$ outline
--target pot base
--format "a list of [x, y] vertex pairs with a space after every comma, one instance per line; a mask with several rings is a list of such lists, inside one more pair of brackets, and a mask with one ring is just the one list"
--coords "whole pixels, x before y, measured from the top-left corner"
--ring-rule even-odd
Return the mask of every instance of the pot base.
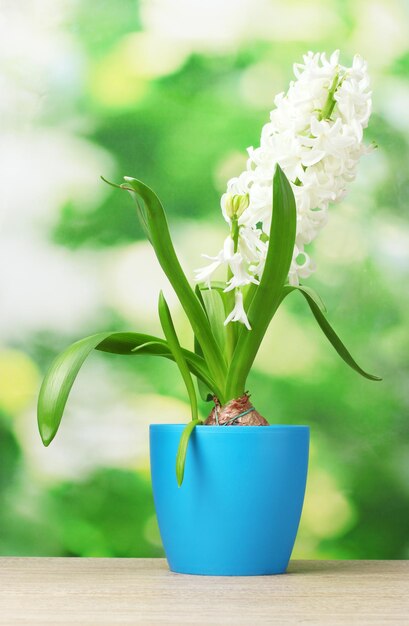
[[288, 566], [288, 563], [282, 568], [275, 570], [263, 571], [244, 571], [240, 570], [239, 572], [228, 570], [215, 570], [213, 567], [211, 570], [207, 571], [202, 568], [198, 570], [193, 570], [189, 569], [189, 571], [185, 570], [173, 569], [168, 562], [170, 572], [183, 576], [186, 575], [190, 575], [210, 577], [234, 577], [238, 576], [243, 577], [266, 576], [275, 575], [280, 575], [285, 574]]

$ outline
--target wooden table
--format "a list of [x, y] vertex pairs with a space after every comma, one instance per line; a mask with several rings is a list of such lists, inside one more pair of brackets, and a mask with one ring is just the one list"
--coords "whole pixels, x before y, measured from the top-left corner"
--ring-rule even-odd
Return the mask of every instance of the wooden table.
[[160, 625], [199, 625], [224, 624], [253, 626], [259, 624], [364, 625], [409, 624], [409, 561], [295, 561], [291, 563], [287, 574], [278, 576], [240, 578], [187, 576], [170, 573], [163, 559], [0, 558], [0, 625], [5, 626], [63, 626], [67, 625], [98, 626], [129, 624]]

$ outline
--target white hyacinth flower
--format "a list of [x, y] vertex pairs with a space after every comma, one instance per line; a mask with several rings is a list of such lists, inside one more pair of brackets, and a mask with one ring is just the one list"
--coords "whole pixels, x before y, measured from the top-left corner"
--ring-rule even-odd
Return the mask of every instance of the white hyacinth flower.
[[226, 319], [223, 325], [227, 325], [230, 322], [240, 322], [246, 326], [251, 331], [251, 327], [244, 309], [243, 300], [243, 294], [238, 288], [235, 292], [235, 305], [233, 309]]
[[316, 269], [304, 247], [312, 242], [326, 223], [329, 204], [338, 202], [345, 196], [347, 184], [355, 178], [358, 161], [367, 150], [362, 143], [364, 130], [367, 126], [371, 111], [371, 95], [367, 64], [360, 56], [355, 55], [351, 68], [339, 65], [339, 51], [335, 51], [328, 60], [325, 54], [309, 53], [303, 57], [303, 63], [294, 65], [295, 81], [291, 82], [287, 93], [278, 94], [274, 101], [275, 107], [270, 114], [270, 121], [263, 127], [259, 147], [249, 147], [246, 171], [228, 181], [226, 193], [221, 198], [222, 213], [230, 228], [230, 233], [221, 252], [214, 258], [209, 266], [197, 271], [195, 280], [210, 283], [214, 273], [221, 265], [230, 268], [225, 291], [235, 290], [235, 307], [225, 322], [239, 321], [250, 328], [243, 305], [242, 288], [251, 283], [258, 283], [263, 272], [268, 246], [268, 238], [272, 213], [272, 182], [276, 164], [280, 165], [292, 185], [297, 207], [297, 231], [293, 257], [288, 278], [290, 284], [297, 285]]

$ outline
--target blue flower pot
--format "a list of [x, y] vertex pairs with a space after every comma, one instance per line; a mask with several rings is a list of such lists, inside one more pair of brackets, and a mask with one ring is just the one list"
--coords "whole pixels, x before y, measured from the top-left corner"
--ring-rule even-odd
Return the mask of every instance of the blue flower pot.
[[309, 430], [308, 426], [288, 426], [284, 425], [231, 427], [213, 426], [200, 426], [195, 429], [190, 440], [186, 460], [184, 481], [180, 489], [177, 484], [175, 470], [176, 453], [184, 425], [161, 425], [150, 426], [150, 450], [153, 491], [160, 532], [170, 569], [177, 573], [208, 575], [257, 575], [280, 574], [286, 571], [296, 536], [303, 504], [308, 466]]

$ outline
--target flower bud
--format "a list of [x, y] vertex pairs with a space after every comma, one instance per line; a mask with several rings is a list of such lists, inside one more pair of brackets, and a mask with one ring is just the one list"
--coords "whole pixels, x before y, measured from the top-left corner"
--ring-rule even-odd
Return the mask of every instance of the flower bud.
[[235, 218], [239, 218], [248, 207], [250, 202], [249, 194], [240, 195], [236, 194], [226, 194], [225, 201], [225, 211], [227, 216], [231, 219]]

